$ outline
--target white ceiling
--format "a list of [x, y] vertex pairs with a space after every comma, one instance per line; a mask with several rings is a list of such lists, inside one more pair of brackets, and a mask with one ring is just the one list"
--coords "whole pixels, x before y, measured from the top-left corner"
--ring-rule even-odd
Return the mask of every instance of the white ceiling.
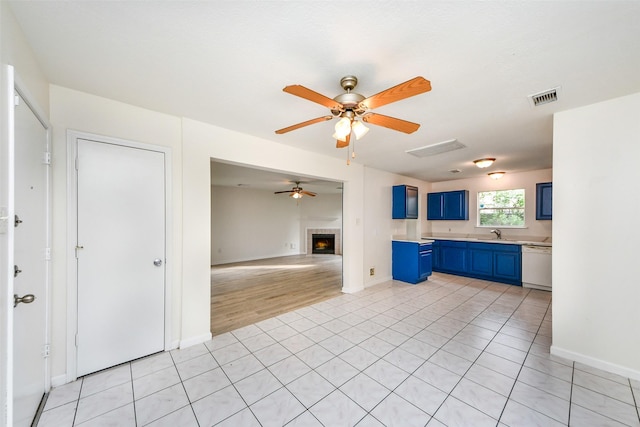
[[[355, 92], [369, 96], [419, 75], [431, 81], [433, 91], [378, 108], [376, 112], [422, 124], [418, 131], [409, 135], [372, 125], [369, 133], [356, 144], [357, 161], [370, 167], [434, 182], [486, 174], [470, 162], [485, 155], [499, 159], [490, 169], [514, 172], [552, 167], [552, 113], [640, 91], [640, 1], [620, 1], [455, 1], [307, 1], [11, 1], [13, 10], [49, 82], [177, 116], [183, 116], [318, 153], [347, 159], [345, 149], [337, 150], [331, 137], [335, 120], [316, 124], [279, 136], [274, 130], [328, 114], [327, 108], [281, 91], [285, 85], [299, 84], [332, 98], [341, 93], [340, 78], [353, 73], [360, 80]], [[455, 138], [468, 148], [426, 158], [413, 157], [404, 151]], [[533, 108], [526, 96], [560, 86], [559, 101]]]

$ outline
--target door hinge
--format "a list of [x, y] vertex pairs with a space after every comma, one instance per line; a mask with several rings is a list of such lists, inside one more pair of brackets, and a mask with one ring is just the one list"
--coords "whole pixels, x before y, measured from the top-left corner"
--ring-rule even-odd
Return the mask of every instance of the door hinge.
[[14, 95], [14, 106], [19, 106], [20, 104], [20, 99], [19, 95]]
[[42, 352], [43, 358], [48, 358], [50, 355], [50, 344], [44, 344]]
[[51, 248], [45, 248], [44, 254], [46, 262], [51, 260]]
[[78, 334], [76, 333], [74, 339], [76, 348], [77, 346], [78, 348]]
[[75, 168], [77, 172], [79, 169], [79, 160], [77, 156], [75, 159]]
[[51, 165], [51, 153], [49, 152], [44, 152], [43, 161], [44, 164], [47, 165]]
[[84, 249], [84, 247], [82, 246], [76, 246], [75, 249], [75, 256], [77, 260], [79, 257], [79, 250]]

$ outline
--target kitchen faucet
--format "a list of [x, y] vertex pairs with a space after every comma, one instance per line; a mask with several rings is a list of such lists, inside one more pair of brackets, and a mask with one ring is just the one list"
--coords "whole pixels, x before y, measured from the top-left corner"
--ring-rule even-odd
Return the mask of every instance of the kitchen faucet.
[[501, 230], [497, 229], [494, 229], [489, 232], [494, 233], [495, 233], [497, 237], [497, 239], [501, 239]]

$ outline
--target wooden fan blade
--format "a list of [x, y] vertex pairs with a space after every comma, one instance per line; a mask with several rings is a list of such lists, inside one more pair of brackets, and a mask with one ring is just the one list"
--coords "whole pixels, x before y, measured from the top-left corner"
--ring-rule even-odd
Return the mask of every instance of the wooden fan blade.
[[299, 85], [292, 85], [284, 87], [283, 91], [300, 97], [327, 107], [332, 110], [344, 111], [344, 106], [340, 103], [332, 99], [314, 91], [303, 86]]
[[303, 122], [284, 128], [275, 131], [276, 134], [283, 134], [297, 129], [317, 123], [330, 120], [332, 119], [332, 116], [322, 116], [324, 117], [320, 117]]
[[359, 103], [358, 107], [365, 110], [374, 109], [378, 107], [432, 90], [430, 82], [422, 77], [418, 76], [406, 82], [400, 84], [367, 98]]
[[362, 116], [362, 120], [365, 122], [395, 130], [409, 134], [415, 132], [420, 126], [419, 124], [388, 116], [383, 115], [374, 113], [367, 113]]
[[316, 195], [316, 193], [311, 192], [303, 190], [299, 192], [305, 195], [307, 195], [311, 197], [315, 197]]
[[350, 143], [350, 135], [351, 134], [347, 135], [346, 140], [336, 140], [336, 148], [341, 148], [348, 147]]
[[291, 193], [293, 193], [293, 191], [291, 190], [287, 190], [285, 191], [279, 191], [273, 193], [275, 194]]

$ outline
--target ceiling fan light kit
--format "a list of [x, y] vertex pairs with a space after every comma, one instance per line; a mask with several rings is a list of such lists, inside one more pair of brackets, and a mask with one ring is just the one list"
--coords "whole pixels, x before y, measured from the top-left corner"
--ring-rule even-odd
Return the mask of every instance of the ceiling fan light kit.
[[302, 190], [304, 189], [299, 186], [300, 182], [301, 181], [296, 181], [295, 184], [296, 184], [291, 190], [279, 191], [273, 193], [276, 194], [280, 194], [289, 193], [289, 196], [295, 199], [300, 199], [305, 195], [312, 197], [316, 197], [316, 193], [308, 191]]
[[[409, 134], [415, 132], [421, 125], [400, 119], [375, 113], [368, 111], [378, 107], [426, 92], [431, 91], [431, 85], [429, 81], [419, 76], [366, 98], [362, 95], [351, 91], [356, 87], [358, 80], [355, 76], [345, 76], [340, 81], [341, 86], [346, 92], [337, 96], [332, 99], [300, 85], [286, 86], [283, 91], [319, 104], [330, 109], [332, 116], [323, 116], [274, 131], [278, 134], [282, 134], [336, 117], [340, 118], [334, 128], [333, 138], [337, 140], [336, 147], [342, 148], [351, 146], [351, 132], [357, 141], [370, 131], [363, 123], [369, 123]], [[356, 153], [352, 151], [352, 158]], [[347, 164], [351, 163], [347, 159]]]

